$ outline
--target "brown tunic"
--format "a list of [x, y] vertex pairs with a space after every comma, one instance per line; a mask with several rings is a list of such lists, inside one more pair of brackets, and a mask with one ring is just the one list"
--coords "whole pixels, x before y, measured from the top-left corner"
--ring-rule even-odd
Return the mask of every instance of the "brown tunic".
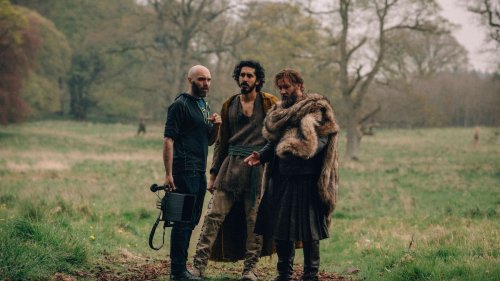
[[258, 94], [254, 102], [253, 116], [249, 117], [244, 115], [240, 101], [240, 95], [233, 99], [228, 109], [228, 117], [229, 134], [228, 145], [224, 151], [216, 149], [217, 155], [214, 155], [214, 161], [220, 160], [219, 157], [224, 157], [222, 164], [220, 168], [216, 179], [215, 186], [218, 190], [223, 190], [232, 194], [236, 197], [250, 190], [251, 174], [252, 168], [243, 162], [244, 156], [228, 155], [229, 146], [263, 146], [266, 142], [261, 133], [263, 121], [265, 117], [265, 112], [262, 105], [262, 97]]

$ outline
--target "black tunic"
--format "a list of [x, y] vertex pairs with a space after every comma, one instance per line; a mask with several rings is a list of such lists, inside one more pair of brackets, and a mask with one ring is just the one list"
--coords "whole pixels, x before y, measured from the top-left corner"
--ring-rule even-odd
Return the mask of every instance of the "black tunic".
[[272, 171], [271, 177], [262, 199], [258, 212], [255, 232], [275, 240], [302, 241], [304, 242], [329, 238], [325, 209], [320, 200], [318, 192], [318, 179], [321, 172], [321, 166], [323, 158], [323, 150], [328, 138], [319, 138], [319, 147], [316, 155], [310, 159], [305, 160], [294, 156], [288, 156], [280, 159], [274, 152], [275, 146], [270, 142], [261, 152], [261, 161], [265, 162], [269, 161], [270, 150], [272, 153], [270, 167]]

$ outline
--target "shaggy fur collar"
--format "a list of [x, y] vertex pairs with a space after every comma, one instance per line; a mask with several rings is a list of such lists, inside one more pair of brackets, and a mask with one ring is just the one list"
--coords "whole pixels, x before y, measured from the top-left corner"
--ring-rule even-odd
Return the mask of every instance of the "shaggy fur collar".
[[324, 149], [326, 150], [318, 186], [320, 198], [327, 207], [329, 216], [336, 207], [336, 198], [338, 187], [338, 173], [337, 140], [339, 128], [335, 118], [333, 110], [328, 100], [320, 94], [312, 93], [304, 94], [303, 98], [288, 108], [283, 108], [281, 102], [273, 106], [267, 114], [264, 121], [263, 134], [264, 138], [277, 143], [276, 150], [276, 154], [281, 157], [287, 154], [291, 154], [306, 159], [313, 157], [317, 149], [318, 143], [318, 136], [328, 136], [328, 143]]

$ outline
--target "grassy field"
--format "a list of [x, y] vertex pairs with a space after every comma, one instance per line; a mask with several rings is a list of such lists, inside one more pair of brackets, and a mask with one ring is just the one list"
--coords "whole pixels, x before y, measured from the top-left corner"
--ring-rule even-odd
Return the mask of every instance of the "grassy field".
[[[57, 121], [44, 121], [0, 128], [0, 280], [93, 280], [167, 279], [167, 246], [159, 252], [150, 250], [147, 241], [150, 229], [157, 215], [155, 195], [149, 191], [150, 184], [163, 181], [162, 146], [162, 125], [149, 126], [146, 136], [135, 136], [135, 125], [99, 124]], [[494, 128], [482, 128], [480, 145], [472, 146], [472, 129], [447, 128], [443, 129], [379, 130], [375, 136], [363, 138], [361, 161], [353, 162], [341, 161], [341, 185], [339, 203], [330, 231], [331, 239], [321, 241], [321, 269], [351, 280], [500, 280], [500, 139], [495, 139]], [[211, 280], [236, 280], [242, 264], [210, 263], [208, 274]], [[273, 277], [276, 259], [264, 258], [259, 265], [262, 280]], [[300, 266], [302, 255], [297, 251], [296, 263]], [[346, 140], [342, 137], [340, 148], [342, 153]]]

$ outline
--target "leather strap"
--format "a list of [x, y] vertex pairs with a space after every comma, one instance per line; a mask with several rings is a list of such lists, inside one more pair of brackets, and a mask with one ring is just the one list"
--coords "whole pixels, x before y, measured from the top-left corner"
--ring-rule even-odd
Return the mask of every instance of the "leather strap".
[[156, 250], [160, 250], [163, 246], [164, 245], [165, 231], [165, 226], [167, 225], [164, 225], [163, 230], [162, 244], [158, 247], [156, 247], [153, 245], [153, 241], [156, 230], [159, 223], [161, 219], [161, 211], [152, 228], [149, 237], [149, 245], [152, 249]]

